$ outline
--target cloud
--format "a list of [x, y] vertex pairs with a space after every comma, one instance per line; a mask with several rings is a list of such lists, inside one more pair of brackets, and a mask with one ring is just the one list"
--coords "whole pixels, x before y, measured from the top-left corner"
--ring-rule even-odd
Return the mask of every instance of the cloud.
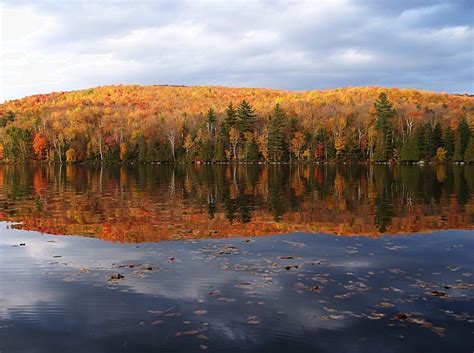
[[294, 2], [210, 2], [206, 1], [152, 2], [64, 2], [5, 2], [0, 5], [2, 23], [1, 44], [1, 101], [36, 93], [84, 88], [93, 86], [119, 83], [253, 86], [301, 90], [363, 85], [401, 86], [452, 92], [473, 92], [474, 33], [471, 17], [473, 5], [466, 1], [442, 1], [390, 2], [349, 0], [339, 1], [308, 1]]

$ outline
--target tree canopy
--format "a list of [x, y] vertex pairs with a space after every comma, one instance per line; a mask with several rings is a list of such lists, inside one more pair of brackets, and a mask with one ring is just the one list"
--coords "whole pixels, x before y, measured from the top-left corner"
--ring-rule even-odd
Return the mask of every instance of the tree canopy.
[[247, 88], [119, 85], [99, 87], [85, 90], [37, 95], [0, 104], [0, 158], [9, 162], [33, 160], [64, 162], [100, 161], [109, 162], [244, 161], [331, 160], [351, 162], [362, 161], [439, 161], [438, 149], [443, 148], [446, 152], [443, 156], [444, 161], [467, 161], [465, 155], [473, 135], [474, 119], [474, 97], [406, 89], [369, 87], [297, 92], [280, 90]]

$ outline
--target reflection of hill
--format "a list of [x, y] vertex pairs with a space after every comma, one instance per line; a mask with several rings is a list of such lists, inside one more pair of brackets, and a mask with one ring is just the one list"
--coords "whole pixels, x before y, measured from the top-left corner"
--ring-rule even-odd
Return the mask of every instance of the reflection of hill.
[[233, 236], [259, 236], [298, 231], [335, 233], [341, 235], [378, 235], [382, 233], [409, 233], [445, 229], [474, 229], [474, 202], [469, 195], [474, 186], [474, 168], [439, 166], [435, 168], [408, 166], [385, 167], [310, 165], [284, 166], [147, 166], [126, 167], [31, 166], [5, 166], [0, 169], [0, 220], [20, 222], [19, 228], [55, 234], [91, 236], [113, 241], [134, 242]]

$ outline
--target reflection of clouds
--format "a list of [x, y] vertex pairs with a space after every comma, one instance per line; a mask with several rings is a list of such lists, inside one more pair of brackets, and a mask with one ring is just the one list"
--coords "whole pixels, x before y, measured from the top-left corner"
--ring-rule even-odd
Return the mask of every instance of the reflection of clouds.
[[[163, 319], [164, 323], [156, 328], [156, 334], [164, 335], [168, 343], [179, 344], [174, 332], [186, 330], [179, 326], [182, 319], [193, 322], [187, 329], [201, 327], [201, 321], [209, 322], [209, 343], [219, 340], [232, 347], [252, 344], [261, 347], [283, 340], [300, 343], [319, 348], [320, 352], [333, 351], [344, 351], [361, 337], [370, 337], [373, 346], [380, 345], [386, 331], [386, 318], [375, 323], [369, 320], [358, 320], [343, 311], [350, 310], [357, 314], [363, 313], [377, 304], [392, 293], [376, 291], [380, 286], [407, 286], [405, 275], [392, 279], [390, 272], [370, 279], [369, 285], [375, 290], [359, 293], [347, 300], [335, 300], [333, 295], [349, 291], [343, 287], [349, 281], [366, 274], [368, 269], [377, 273], [397, 264], [410, 274], [422, 264], [429, 273], [445, 268], [451, 258], [441, 258], [435, 263], [424, 263], [414, 252], [398, 251], [394, 253], [384, 248], [385, 242], [372, 239], [349, 239], [337, 240], [333, 237], [298, 234], [291, 237], [307, 245], [302, 248], [294, 248], [285, 241], [289, 236], [258, 238], [254, 243], [244, 244], [237, 239], [221, 241], [169, 242], [137, 245], [109, 243], [99, 240], [74, 237], [43, 236], [36, 232], [6, 231], [5, 224], [1, 224], [0, 250], [2, 254], [0, 261], [0, 318], [12, 320], [20, 324], [25, 321], [38, 323], [47, 335], [58, 331], [66, 333], [74, 332], [75, 340], [87, 341], [91, 337], [118, 337], [131, 340], [143, 330], [139, 324], [143, 320], [145, 328], [154, 319]], [[453, 232], [447, 237], [426, 236], [423, 251], [431, 258], [451, 242], [461, 242], [468, 233]], [[295, 283], [300, 282], [308, 286], [319, 284], [311, 280], [312, 276], [329, 272], [331, 281], [321, 285], [322, 291], [316, 294], [305, 290], [303, 294], [296, 293]], [[112, 268], [112, 264], [125, 264], [138, 263], [160, 268], [160, 271], [147, 273], [145, 278], [134, 277], [140, 268]], [[263, 274], [271, 275], [273, 282], [264, 288], [248, 288], [257, 292], [255, 296], [243, 295], [248, 289], [235, 287], [237, 283], [247, 281], [258, 285], [263, 283]], [[409, 312], [422, 311], [434, 317], [440, 314], [416, 301], [397, 305], [397, 309]], [[214, 250], [228, 244], [240, 248], [240, 253], [212, 258]], [[151, 315], [148, 310], [161, 310], [171, 307], [183, 315], [177, 319]], [[276, 269], [271, 265], [273, 260], [283, 264], [304, 264], [299, 271]], [[358, 253], [348, 256], [345, 252], [347, 246], [355, 241], [363, 243]], [[117, 272], [125, 273], [125, 280], [114, 283], [107, 282], [106, 275]], [[70, 282], [61, 281], [66, 274], [78, 274], [83, 267], [92, 268], [91, 272], [81, 274]], [[394, 244], [416, 244], [416, 238], [394, 240]], [[256, 266], [258, 269], [234, 270], [233, 264]], [[321, 316], [344, 315], [344, 319], [324, 321]], [[261, 325], [249, 325], [246, 320], [251, 316], [256, 316]], [[326, 265], [311, 265], [312, 261], [327, 258]], [[322, 337], [332, 345], [330, 349], [314, 337]], [[204, 316], [197, 316], [192, 313], [198, 309], [208, 310]], [[277, 260], [278, 256], [295, 255], [293, 260]], [[235, 302], [230, 303], [219, 301], [219, 297], [234, 298]], [[229, 270], [223, 270], [217, 266], [228, 260]], [[456, 273], [448, 271], [446, 281], [456, 278]], [[210, 290], [220, 290], [220, 296], [208, 296]], [[11, 247], [25, 241], [26, 247]], [[345, 274], [349, 269], [355, 273], [352, 277]], [[52, 253], [63, 256], [58, 259], [52, 258]], [[211, 250], [204, 253], [196, 251], [204, 248]], [[176, 257], [172, 263], [168, 263], [169, 257]], [[329, 313], [325, 308], [337, 309]], [[357, 353], [358, 347], [349, 350]], [[61, 264], [49, 264], [56, 260]], [[245, 304], [249, 299], [255, 303]], [[261, 306], [256, 301], [265, 301]], [[46, 243], [52, 239], [57, 243]]]

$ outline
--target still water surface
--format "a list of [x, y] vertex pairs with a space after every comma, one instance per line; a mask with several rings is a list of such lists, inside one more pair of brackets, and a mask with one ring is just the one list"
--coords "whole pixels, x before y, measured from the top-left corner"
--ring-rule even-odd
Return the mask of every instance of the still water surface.
[[433, 352], [472, 352], [474, 339], [473, 269], [474, 265], [474, 167], [362, 166], [131, 166], [127, 167], [53, 166], [4, 166], [0, 168], [0, 352], [265, 352]]

